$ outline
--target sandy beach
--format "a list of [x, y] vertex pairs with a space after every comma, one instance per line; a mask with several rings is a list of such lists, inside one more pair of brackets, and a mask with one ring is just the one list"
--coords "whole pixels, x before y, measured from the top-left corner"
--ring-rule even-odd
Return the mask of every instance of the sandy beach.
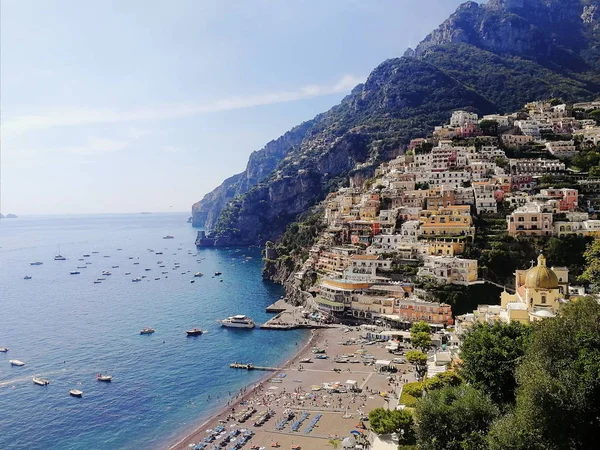
[[[398, 373], [378, 372], [370, 361], [395, 358], [385, 348], [386, 343], [367, 344], [360, 339], [366, 332], [358, 328], [335, 327], [313, 331], [310, 340], [282, 367], [276, 371], [265, 372], [264, 378], [232, 395], [226, 407], [168, 448], [175, 450], [189, 449], [201, 443], [212, 434], [215, 438], [203, 448], [210, 450], [216, 448], [233, 448], [242, 436], [250, 431], [254, 434], [241, 448], [245, 449], [272, 448], [276, 443], [281, 448], [325, 449], [330, 448], [329, 439], [348, 437], [353, 429], [368, 435], [368, 421], [363, 422], [367, 429], [360, 429], [361, 422], [360, 418], [376, 407], [396, 408], [398, 391], [403, 380], [413, 381], [411, 367], [407, 365], [396, 365]], [[268, 410], [273, 415], [260, 426], [254, 423]], [[234, 430], [240, 430], [234, 441], [223, 443]], [[346, 384], [350, 380], [355, 381], [359, 392], [351, 390], [352, 383]], [[245, 411], [249, 417], [241, 423], [241, 416]], [[217, 434], [214, 430], [220, 426], [225, 430]], [[295, 414], [286, 421], [290, 410]], [[315, 353], [316, 349], [325, 353]]]

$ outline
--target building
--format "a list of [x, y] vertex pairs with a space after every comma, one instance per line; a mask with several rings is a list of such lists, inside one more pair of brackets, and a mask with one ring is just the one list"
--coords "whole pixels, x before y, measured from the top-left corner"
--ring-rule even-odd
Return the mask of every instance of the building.
[[473, 189], [475, 200], [475, 206], [477, 214], [490, 213], [497, 213], [497, 204], [495, 192], [497, 187], [487, 182], [473, 182]]
[[472, 113], [465, 111], [454, 111], [451, 116], [450, 125], [452, 127], [460, 127], [471, 124], [478, 124], [479, 119], [477, 113]]
[[549, 212], [545, 205], [536, 202], [532, 202], [516, 209], [511, 215], [507, 216], [507, 230], [509, 235], [514, 236], [550, 236], [553, 232], [553, 213]]
[[600, 236], [600, 220], [589, 220], [589, 213], [567, 213], [567, 221], [558, 221], [554, 222], [554, 234], [559, 237], [570, 235], [587, 236]]
[[501, 293], [501, 305], [479, 305], [477, 310], [456, 318], [457, 332], [462, 333], [474, 323], [491, 323], [498, 321], [509, 323], [516, 321], [524, 323], [530, 323], [550, 317], [555, 317], [558, 312], [567, 301], [567, 296], [569, 291], [568, 282], [568, 270], [564, 268], [547, 268], [545, 256], [539, 255], [537, 265], [527, 270], [517, 270], [515, 274], [515, 281], [516, 291], [513, 295], [505, 291]]
[[468, 285], [477, 282], [478, 275], [477, 260], [464, 259], [454, 257], [432, 256], [428, 256], [424, 258], [424, 266], [419, 268], [418, 276], [431, 278], [442, 284], [449, 284]]
[[511, 174], [516, 175], [526, 174], [534, 176], [538, 176], [565, 171], [566, 168], [565, 163], [555, 160], [549, 160], [540, 158], [538, 159], [509, 159], [509, 165]]
[[552, 141], [550, 142], [546, 142], [545, 146], [549, 153], [554, 156], [558, 158], [569, 158], [573, 157], [577, 153], [576, 148], [574, 141]]
[[508, 147], [517, 147], [527, 145], [533, 143], [533, 137], [529, 135], [523, 135], [503, 134], [501, 137], [503, 144]]
[[578, 191], [575, 189], [563, 188], [559, 189], [550, 188], [546, 189], [541, 189], [539, 197], [545, 200], [550, 198], [550, 200], [555, 199], [559, 201], [559, 210], [562, 212], [571, 212], [578, 208]]
[[425, 238], [434, 237], [455, 237], [459, 236], [470, 237], [474, 237], [475, 231], [469, 205], [455, 205], [447, 207], [440, 208], [436, 211], [427, 210], [421, 211], [420, 219], [421, 223], [419, 230], [420, 236]]

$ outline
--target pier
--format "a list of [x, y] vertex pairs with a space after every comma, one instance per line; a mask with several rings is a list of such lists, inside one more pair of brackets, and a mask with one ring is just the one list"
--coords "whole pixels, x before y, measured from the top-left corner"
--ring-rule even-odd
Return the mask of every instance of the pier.
[[230, 363], [230, 368], [238, 369], [251, 370], [272, 371], [277, 371], [284, 370], [276, 367], [256, 366], [250, 363]]

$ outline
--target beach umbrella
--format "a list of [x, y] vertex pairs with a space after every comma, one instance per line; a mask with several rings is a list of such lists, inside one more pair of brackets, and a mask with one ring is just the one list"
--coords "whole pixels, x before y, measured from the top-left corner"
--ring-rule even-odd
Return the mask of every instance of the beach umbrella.
[[362, 434], [362, 432], [358, 430], [353, 430], [349, 432], [354, 435], [358, 435]]

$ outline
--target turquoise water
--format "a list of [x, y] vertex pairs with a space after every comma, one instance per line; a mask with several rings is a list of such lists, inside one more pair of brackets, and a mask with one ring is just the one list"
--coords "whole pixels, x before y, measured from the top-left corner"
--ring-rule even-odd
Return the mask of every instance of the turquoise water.
[[[0, 222], [0, 347], [9, 347], [9, 353], [0, 353], [0, 449], [116, 449], [163, 448], [227, 401], [228, 394], [259, 379], [262, 374], [228, 369], [229, 362], [245, 361], [272, 366], [284, 362], [307, 337], [306, 331], [231, 330], [221, 328], [215, 320], [239, 313], [251, 316], [259, 324], [271, 317], [263, 309], [282, 295], [281, 287], [261, 281], [260, 249], [196, 249], [193, 244], [196, 231], [186, 224], [187, 214], [154, 214], [18, 218]], [[30, 379], [36, 374], [52, 380], [48, 387], [35, 386]], [[102, 371], [114, 375], [113, 383], [98, 383], [94, 376]], [[193, 327], [209, 330], [200, 337], [186, 337], [185, 330]], [[85, 391], [82, 399], [71, 398], [67, 392], [74, 387]], [[151, 325], [157, 332], [149, 336], [139, 336], [139, 329]], [[93, 283], [105, 269], [113, 273], [98, 285]], [[27, 364], [21, 368], [10, 366], [8, 359], [20, 359]], [[53, 261], [59, 246], [67, 261]], [[88, 266], [78, 275], [68, 274], [78, 266]], [[193, 274], [200, 271], [206, 274], [192, 284]], [[136, 284], [130, 280], [135, 276], [148, 276]], [[33, 261], [43, 261], [42, 266], [29, 266]], [[161, 238], [166, 234], [176, 237], [168, 241]], [[222, 271], [222, 277], [212, 277], [215, 271]], [[81, 262], [84, 253], [92, 255]]]

